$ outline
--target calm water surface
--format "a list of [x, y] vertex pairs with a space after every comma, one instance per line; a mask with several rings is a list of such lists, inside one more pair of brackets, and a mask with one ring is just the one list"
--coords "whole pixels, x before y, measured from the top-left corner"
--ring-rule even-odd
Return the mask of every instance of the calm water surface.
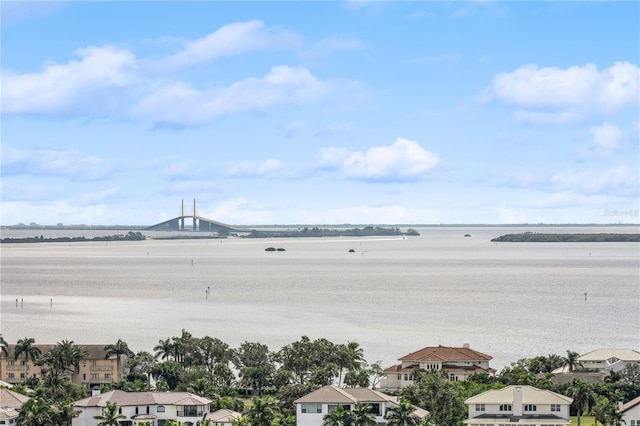
[[[38, 343], [53, 343], [66, 339], [81, 343], [112, 343], [121, 337], [132, 349], [152, 351], [158, 340], [179, 335], [184, 328], [199, 337], [209, 334], [237, 348], [243, 341], [260, 342], [275, 350], [306, 335], [313, 339], [323, 337], [337, 343], [356, 341], [363, 347], [367, 361], [391, 365], [400, 357], [425, 346], [470, 344], [472, 348], [493, 355], [492, 366], [499, 369], [521, 358], [554, 353], [565, 355], [567, 348], [581, 353], [600, 348], [629, 348], [640, 350], [640, 245], [636, 243], [491, 243], [490, 239], [511, 232], [640, 232], [639, 227], [531, 228], [495, 227], [431, 227], [418, 229], [421, 237], [294, 239], [156, 240], [136, 242], [107, 242], [24, 244], [1, 244], [0, 332], [10, 344], [24, 337], [34, 337]], [[267, 246], [287, 248], [285, 252], [264, 252]], [[3, 230], [3, 237], [15, 236]], [[94, 235], [108, 235], [107, 230]]]

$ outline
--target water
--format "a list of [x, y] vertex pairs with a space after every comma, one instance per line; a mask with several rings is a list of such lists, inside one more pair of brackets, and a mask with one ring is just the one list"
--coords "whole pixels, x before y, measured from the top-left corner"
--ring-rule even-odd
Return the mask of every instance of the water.
[[[640, 232], [637, 226], [624, 227], [564, 227], [536, 228], [490, 227], [431, 227], [418, 229], [421, 237], [294, 239], [155, 240], [135, 242], [93, 242], [1, 245], [0, 331], [10, 344], [24, 337], [34, 337], [37, 343], [54, 343], [66, 339], [81, 343], [107, 344], [123, 338], [134, 351], [152, 349], [160, 339], [180, 335], [183, 328], [198, 337], [206, 335], [219, 338], [235, 348], [245, 341], [266, 343], [273, 352], [305, 335], [313, 339], [324, 337], [336, 343], [359, 342], [368, 362], [380, 361], [384, 367], [394, 364], [398, 358], [428, 345], [460, 346], [464, 343], [494, 357], [490, 365], [499, 369], [521, 358], [555, 353], [565, 355], [567, 349], [582, 353], [601, 348], [640, 348], [640, 245], [636, 243], [492, 243], [489, 239], [511, 232]], [[3, 231], [3, 237], [31, 236], [33, 231]], [[264, 252], [267, 246], [287, 248], [285, 252]], [[109, 231], [94, 231], [94, 235], [108, 235]], [[56, 231], [42, 231], [46, 238]]]

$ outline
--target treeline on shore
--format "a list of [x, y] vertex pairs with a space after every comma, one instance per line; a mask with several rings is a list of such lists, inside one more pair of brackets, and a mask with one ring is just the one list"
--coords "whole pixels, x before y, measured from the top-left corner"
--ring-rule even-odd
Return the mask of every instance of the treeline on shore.
[[[125, 341], [120, 340], [104, 347], [106, 356], [116, 356], [119, 362], [126, 362], [128, 375], [116, 383], [102, 386], [102, 392], [118, 389], [130, 392], [157, 391], [188, 391], [212, 400], [211, 410], [227, 408], [244, 414], [237, 426], [295, 426], [296, 421], [293, 401], [323, 386], [332, 384], [345, 387], [369, 387], [397, 396], [403, 401], [431, 412], [429, 419], [432, 425], [462, 426], [468, 415], [465, 400], [482, 392], [511, 385], [530, 385], [573, 397], [572, 412], [579, 414], [591, 413], [604, 425], [616, 425], [619, 420], [618, 403], [628, 401], [640, 395], [640, 364], [629, 364], [622, 372], [611, 372], [600, 384], [577, 380], [568, 383], [554, 382], [554, 370], [562, 366], [575, 373], [582, 369], [578, 362], [579, 353], [567, 349], [566, 355], [540, 355], [515, 361], [496, 374], [475, 374], [463, 381], [450, 381], [445, 370], [422, 371], [416, 368], [412, 374], [413, 384], [398, 391], [379, 389], [384, 373], [380, 362], [367, 363], [363, 350], [357, 342], [337, 344], [323, 338], [312, 340], [306, 335], [274, 352], [258, 342], [244, 342], [237, 349], [216, 338], [195, 336], [183, 329], [181, 335], [159, 340], [152, 351], [133, 352]], [[20, 414], [49, 416], [44, 423], [21, 423], [27, 426], [32, 424], [65, 425], [74, 415], [73, 402], [88, 396], [88, 390], [72, 383], [72, 375], [78, 373], [80, 362], [86, 358], [86, 352], [72, 341], [63, 340], [46, 353], [41, 353], [32, 337], [19, 340], [13, 348], [14, 359], [30, 359], [43, 368], [41, 377], [30, 377], [21, 385], [15, 386], [12, 390], [28, 394], [28, 388], [36, 390]], [[4, 356], [9, 356], [6, 342], [0, 335], [0, 345]], [[262, 407], [259, 414], [256, 407]]]
[[264, 231], [252, 229], [247, 235], [241, 235], [241, 237], [250, 238], [271, 238], [275, 237], [282, 238], [309, 237], [338, 237], [343, 236], [354, 237], [377, 236], [419, 236], [420, 234], [414, 229], [410, 228], [404, 231], [397, 227], [386, 228], [378, 226], [367, 226], [363, 228], [341, 229], [333, 229], [314, 227], [305, 227], [301, 229], [291, 230]]
[[102, 236], [90, 238], [82, 237], [55, 237], [45, 238], [43, 235], [39, 236], [20, 238], [4, 238], [0, 240], [3, 243], [30, 243], [53, 242], [73, 242], [108, 241], [136, 241], [145, 240], [146, 238], [140, 231], [129, 231], [126, 235], [118, 234], [107, 236]]
[[493, 242], [640, 242], [640, 234], [599, 233], [572, 233], [568, 234], [550, 233], [524, 232], [525, 233], [506, 234], [491, 240]]

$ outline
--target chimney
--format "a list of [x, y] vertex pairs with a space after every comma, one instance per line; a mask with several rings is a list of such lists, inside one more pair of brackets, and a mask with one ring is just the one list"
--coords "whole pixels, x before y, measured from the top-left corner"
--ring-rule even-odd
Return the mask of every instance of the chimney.
[[523, 414], [523, 400], [522, 387], [519, 386], [515, 386], [513, 390], [513, 405], [512, 407], [513, 411], [512, 412], [514, 416], [522, 416]]
[[463, 348], [469, 349], [470, 346], [469, 343], [464, 343], [463, 346]]

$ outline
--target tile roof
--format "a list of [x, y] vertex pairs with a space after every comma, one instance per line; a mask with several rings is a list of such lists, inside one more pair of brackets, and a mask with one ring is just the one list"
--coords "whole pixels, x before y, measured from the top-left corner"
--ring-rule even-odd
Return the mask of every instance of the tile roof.
[[437, 362], [456, 361], [488, 361], [492, 359], [492, 357], [488, 355], [471, 349], [467, 347], [452, 347], [438, 346], [436, 347], [427, 347], [406, 355], [399, 359], [401, 361], [413, 361], [420, 362], [433, 361]]
[[186, 392], [126, 392], [118, 390], [114, 390], [94, 396], [75, 402], [74, 405], [78, 407], [105, 407], [109, 404], [114, 402], [121, 406], [154, 405], [176, 405], [180, 406], [203, 405], [211, 404], [211, 400]]
[[18, 409], [22, 407], [22, 405], [30, 399], [30, 397], [21, 394], [10, 390], [2, 388], [0, 391], [0, 409]]
[[[105, 359], [106, 352], [103, 348], [107, 345], [93, 344], [77, 344], [75, 345], [87, 351], [88, 355], [85, 359]], [[57, 346], [57, 344], [34, 344], [33, 347], [39, 348], [43, 355], [48, 352]], [[10, 359], [15, 359], [15, 351], [16, 345], [12, 344], [7, 346], [8, 356], [5, 358]], [[109, 359], [116, 359], [116, 355], [112, 355]], [[19, 357], [22, 358], [22, 355]]]
[[630, 362], [640, 362], [640, 352], [630, 349], [598, 349], [585, 354], [578, 357], [578, 361], [603, 361], [608, 360], [612, 358], [616, 358], [625, 361]]
[[489, 390], [469, 398], [465, 402], [465, 404], [490, 404], [513, 403], [514, 397], [514, 389], [518, 387], [522, 389], [522, 403], [526, 404], [530, 403], [535, 404], [571, 404], [574, 399], [548, 390], [540, 389], [526, 385], [513, 385], [497, 390]]
[[294, 403], [319, 403], [354, 404], [358, 402], [390, 402], [397, 403], [397, 398], [366, 388], [339, 388], [333, 385], [325, 386], [294, 401]]
[[242, 417], [241, 413], [232, 410], [226, 409], [219, 409], [219, 410], [212, 412], [206, 414], [205, 420], [211, 420], [217, 423], [232, 423], [236, 419]]

